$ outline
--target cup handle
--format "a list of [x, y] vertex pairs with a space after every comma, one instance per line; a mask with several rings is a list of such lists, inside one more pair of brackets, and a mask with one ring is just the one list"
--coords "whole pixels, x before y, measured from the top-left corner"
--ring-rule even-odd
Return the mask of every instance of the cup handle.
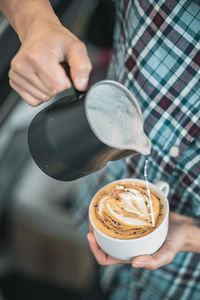
[[158, 188], [163, 192], [166, 197], [168, 196], [170, 188], [168, 183], [164, 181], [157, 181], [154, 183], [157, 188]]

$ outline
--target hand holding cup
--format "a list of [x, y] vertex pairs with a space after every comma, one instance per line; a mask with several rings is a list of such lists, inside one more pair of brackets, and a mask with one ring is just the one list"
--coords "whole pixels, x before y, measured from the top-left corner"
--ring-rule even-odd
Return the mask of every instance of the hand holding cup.
[[[122, 263], [131, 263], [133, 267], [144, 268], [150, 270], [154, 270], [171, 262], [179, 251], [189, 251], [188, 236], [188, 231], [190, 230], [190, 226], [191, 221], [189, 217], [183, 216], [173, 212], [169, 212], [169, 206], [167, 198], [169, 190], [169, 185], [164, 182], [158, 182], [154, 184], [150, 184], [150, 189], [160, 197], [164, 204], [164, 215], [160, 224], [152, 231], [146, 235], [133, 239], [123, 240], [110, 237], [100, 231], [94, 224], [91, 217], [91, 212], [89, 209], [89, 215], [91, 223], [90, 226], [90, 233], [88, 233], [88, 239], [90, 247], [98, 263], [102, 265], [110, 265]], [[90, 205], [94, 204], [97, 198], [106, 186], [105, 186], [95, 195]], [[146, 184], [141, 180], [129, 179], [127, 180], [137, 184]], [[117, 181], [116, 184], [122, 184], [121, 181]], [[127, 257], [127, 250], [129, 253], [129, 257]], [[169, 230], [168, 227], [168, 220], [169, 222]]]

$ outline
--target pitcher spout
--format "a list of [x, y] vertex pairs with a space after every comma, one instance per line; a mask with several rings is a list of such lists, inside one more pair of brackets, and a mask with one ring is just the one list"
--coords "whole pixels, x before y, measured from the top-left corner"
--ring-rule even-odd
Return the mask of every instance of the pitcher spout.
[[144, 149], [143, 147], [141, 153], [144, 155], [149, 155], [151, 151], [151, 144], [150, 140], [146, 137], [146, 141]]
[[145, 133], [143, 133], [145, 132], [141, 133], [138, 137], [137, 141], [135, 145], [135, 149], [134, 150], [144, 155], [149, 155], [151, 151], [151, 142]]

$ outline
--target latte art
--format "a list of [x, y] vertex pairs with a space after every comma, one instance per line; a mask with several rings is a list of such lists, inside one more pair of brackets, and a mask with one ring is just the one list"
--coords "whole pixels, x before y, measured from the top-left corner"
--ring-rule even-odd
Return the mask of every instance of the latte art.
[[120, 181], [120, 182], [111, 184], [105, 187], [97, 193], [91, 204], [90, 211], [91, 217], [94, 224], [100, 231], [109, 236], [120, 239], [128, 239], [137, 238], [148, 234], [158, 227], [164, 216], [164, 206], [161, 198], [155, 191], [151, 189], [151, 197], [154, 216], [155, 226], [152, 225], [152, 218], [151, 209], [147, 192], [145, 185], [137, 182], [129, 181]]

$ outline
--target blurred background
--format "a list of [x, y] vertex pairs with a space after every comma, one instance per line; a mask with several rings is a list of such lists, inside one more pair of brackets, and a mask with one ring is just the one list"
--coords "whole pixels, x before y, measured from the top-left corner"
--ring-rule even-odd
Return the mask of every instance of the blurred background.
[[[70, 206], [82, 181], [88, 179], [86, 178], [70, 182], [60, 182], [50, 178], [41, 172], [30, 156], [27, 143], [27, 130], [30, 122], [36, 113], [44, 107], [32, 108], [20, 99], [19, 95], [10, 88], [8, 81], [8, 74], [10, 62], [20, 45], [17, 35], [13, 30], [4, 16], [0, 13], [0, 146], [0, 300], [14, 299], [19, 300], [50, 299], [107, 299], [98, 286], [98, 266], [90, 253], [87, 241], [77, 229], [74, 221], [70, 213]], [[112, 37], [115, 14], [114, 6], [112, 0], [55, 0], [51, 2], [57, 15], [63, 24], [86, 43], [93, 65], [93, 69], [89, 84], [105, 78], [112, 49]], [[72, 91], [68, 91], [56, 96], [53, 101]]]

